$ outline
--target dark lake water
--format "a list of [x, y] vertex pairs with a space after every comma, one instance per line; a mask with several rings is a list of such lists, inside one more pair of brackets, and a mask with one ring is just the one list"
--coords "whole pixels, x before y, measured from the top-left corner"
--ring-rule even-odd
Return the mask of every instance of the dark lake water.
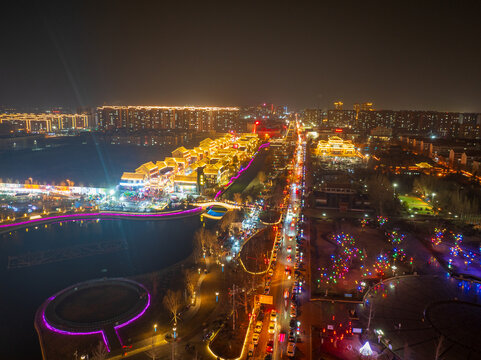
[[[0, 281], [1, 287], [0, 306], [2, 313], [0, 324], [0, 359], [42, 359], [37, 337], [34, 327], [34, 314], [44, 300], [56, 292], [77, 282], [95, 278], [126, 276], [146, 273], [165, 268], [189, 256], [192, 251], [192, 237], [200, 223], [199, 216], [189, 218], [163, 221], [103, 220], [95, 220], [57, 223], [39, 227], [0, 235]], [[53, 258], [54, 262], [38, 265], [26, 266], [29, 259], [30, 263]], [[109, 251], [87, 256], [85, 254], [97, 251], [101, 242]], [[28, 259], [26, 253], [31, 253]], [[67, 259], [61, 260], [62, 255]], [[46, 250], [53, 251], [53, 255]]]
[[108, 187], [118, 185], [123, 171], [133, 171], [143, 163], [150, 161], [159, 161], [164, 160], [165, 156], [171, 156], [172, 146], [160, 147], [146, 147], [131, 145], [113, 145], [102, 143], [96, 143], [90, 140], [83, 143], [78, 139], [72, 139], [67, 143], [54, 143], [49, 148], [45, 145], [35, 148], [31, 148], [14, 151], [0, 151], [0, 177], [4, 182], [17, 180], [23, 182], [31, 176], [34, 181], [58, 184], [67, 179], [73, 181], [78, 185], [98, 187]]

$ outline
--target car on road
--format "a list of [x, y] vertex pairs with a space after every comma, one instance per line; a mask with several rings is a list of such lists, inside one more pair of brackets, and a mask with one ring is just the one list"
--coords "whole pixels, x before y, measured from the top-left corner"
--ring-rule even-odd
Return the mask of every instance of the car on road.
[[297, 316], [297, 312], [295, 308], [291, 308], [290, 312], [290, 316], [291, 318], [295, 318]]
[[275, 261], [277, 260], [277, 253], [275, 250], [272, 255], [272, 260]]
[[276, 322], [277, 320], [277, 313], [275, 309], [273, 309], [272, 311], [271, 309], [270, 317], [270, 321], [272, 322]]
[[256, 325], [255, 326], [254, 332], [256, 333], [260, 333], [262, 329], [263, 322], [261, 321], [257, 321]]
[[290, 330], [289, 332], [288, 339], [289, 342], [293, 342], [295, 343], [296, 341], [295, 334], [294, 330]]
[[290, 261], [291, 263], [292, 259], [291, 255], [288, 255], [286, 259], [289, 263]]
[[288, 245], [290, 246], [287, 246], [287, 252], [290, 253], [292, 252], [292, 246]]
[[247, 354], [248, 358], [250, 358], [254, 356], [254, 344], [252, 343], [250, 343], [248, 348], [248, 352]]
[[275, 332], [276, 327], [276, 323], [272, 322], [270, 322], [268, 330], [269, 335], [270, 334], [274, 334]]
[[272, 276], [274, 272], [273, 268], [271, 267], [268, 272], [269, 276]]
[[290, 298], [289, 297], [289, 291], [290, 290], [286, 289], [284, 291], [284, 299]]
[[265, 295], [269, 294], [270, 290], [270, 286], [268, 285], [269, 286], [265, 286], [264, 291], [264, 295]]
[[274, 353], [273, 352], [274, 344], [273, 340], [269, 340], [266, 347], [266, 352], [270, 354]]
[[254, 345], [257, 346], [259, 342], [259, 337], [260, 337], [259, 333], [254, 333], [253, 336], [252, 340]]
[[295, 351], [295, 343], [291, 342], [289, 342], [287, 348], [287, 356], [290, 357], [294, 357]]

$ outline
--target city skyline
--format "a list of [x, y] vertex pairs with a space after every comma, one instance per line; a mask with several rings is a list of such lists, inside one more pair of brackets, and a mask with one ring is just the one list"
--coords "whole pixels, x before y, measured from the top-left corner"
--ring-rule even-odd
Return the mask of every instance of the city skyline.
[[4, 103], [15, 106], [64, 104], [73, 107], [123, 103], [134, 104], [213, 104], [219, 106], [241, 105], [266, 101], [284, 104], [296, 109], [311, 107], [327, 108], [332, 102], [342, 99], [347, 104], [372, 100], [381, 109], [481, 112], [478, 87], [481, 71], [474, 60], [481, 49], [477, 40], [481, 31], [476, 16], [479, 3], [456, 4], [440, 2], [388, 4], [378, 2], [356, 5], [345, 3], [338, 4], [294, 5], [288, 2], [253, 4], [161, 4], [139, 3], [133, 13], [126, 2], [104, 2], [95, 6], [89, 3], [59, 4], [50, 3], [30, 7], [23, 3], [9, 4], [11, 13], [21, 13], [22, 17], [12, 17], [2, 24], [7, 51], [0, 61], [3, 71], [0, 95]]

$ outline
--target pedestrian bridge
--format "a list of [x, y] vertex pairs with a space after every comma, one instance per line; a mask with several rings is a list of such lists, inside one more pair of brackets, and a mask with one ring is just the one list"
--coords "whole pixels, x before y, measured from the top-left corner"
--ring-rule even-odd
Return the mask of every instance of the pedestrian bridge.
[[205, 209], [206, 208], [213, 206], [216, 206], [223, 207], [230, 210], [235, 209], [241, 209], [241, 206], [239, 205], [234, 204], [226, 202], [218, 201], [211, 201], [207, 202], [200, 202], [192, 203], [193, 206], [201, 207]]

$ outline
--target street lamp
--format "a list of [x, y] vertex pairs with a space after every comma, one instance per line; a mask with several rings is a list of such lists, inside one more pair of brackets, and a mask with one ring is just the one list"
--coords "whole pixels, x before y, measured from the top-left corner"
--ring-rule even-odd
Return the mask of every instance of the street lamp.
[[393, 183], [394, 193], [395, 196], [396, 194], [396, 189], [398, 185], [397, 183]]
[[224, 263], [221, 263], [222, 271], [223, 273], [224, 271]]
[[397, 267], [398, 266], [394, 265], [392, 267], [393, 276], [395, 276], [395, 273], [397, 269]]
[[154, 324], [153, 329], [154, 327], [154, 331], [152, 335], [152, 346], [153, 360], [155, 360], [155, 352], [153, 351], [154, 345], [154, 335], [157, 331], [157, 324]]
[[215, 292], [216, 298], [216, 302], [218, 302], [219, 292]]

